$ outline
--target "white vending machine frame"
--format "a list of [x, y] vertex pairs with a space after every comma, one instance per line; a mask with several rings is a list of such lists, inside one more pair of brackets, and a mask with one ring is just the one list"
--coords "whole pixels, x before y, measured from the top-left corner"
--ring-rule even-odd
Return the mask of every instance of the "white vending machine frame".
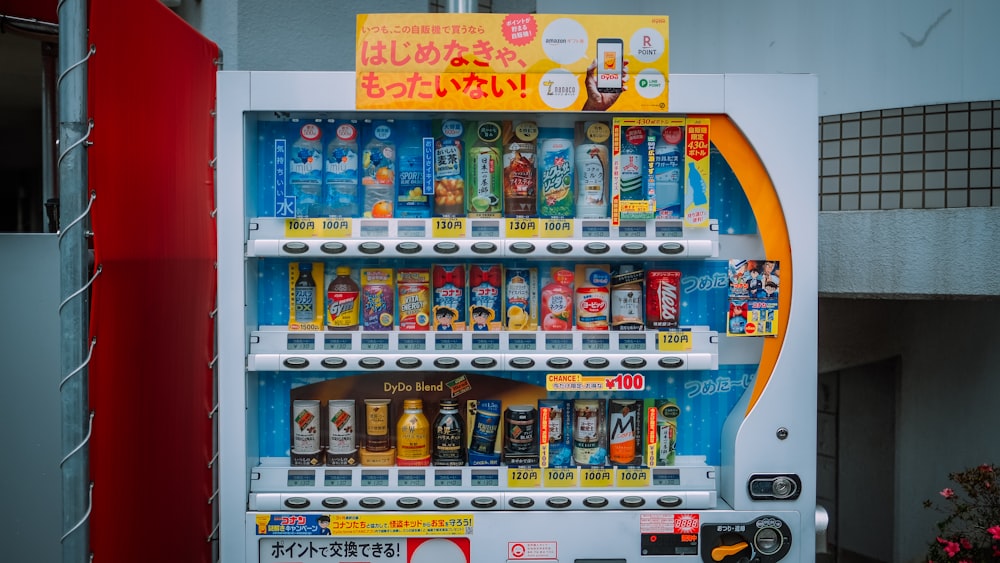
[[[570, 509], [522, 510], [506, 504], [518, 491], [498, 491], [499, 506], [477, 511], [460, 493], [461, 512], [475, 514], [467, 535], [473, 562], [524, 560], [524, 545], [536, 553], [535, 561], [645, 562], [652, 561], [704, 561], [713, 541], [732, 533], [750, 540], [751, 557], [781, 552], [785, 561], [812, 561], [816, 548], [817, 219], [818, 93], [815, 75], [671, 75], [669, 83], [669, 114], [726, 115], [745, 137], [746, 151], [735, 158], [757, 161], [756, 189], [774, 192], [763, 204], [751, 202], [758, 217], [767, 216], [769, 224], [760, 224], [760, 231], [773, 230], [766, 239], [718, 233], [712, 252], [717, 258], [762, 255], [780, 247], [791, 296], [781, 313], [788, 321], [778, 338], [743, 338], [738, 346], [762, 354], [761, 369], [723, 425], [721, 466], [708, 468], [709, 485], [701, 504], [678, 508], [650, 505], [641, 509], [622, 509], [614, 491], [581, 490], [558, 493], [575, 503]], [[228, 71], [218, 73], [217, 166], [218, 181], [219, 357], [220, 558], [225, 562], [260, 561], [258, 541], [275, 538], [256, 534], [260, 514], [326, 511], [323, 507], [289, 508], [288, 495], [254, 495], [253, 483], [262, 479], [254, 414], [249, 407], [257, 403], [257, 389], [248, 384], [248, 373], [271, 360], [251, 354], [251, 340], [259, 329], [249, 312], [256, 305], [255, 252], [251, 235], [253, 204], [247, 201], [254, 133], [248, 122], [259, 112], [331, 112], [369, 117], [379, 113], [355, 110], [355, 73]], [[698, 517], [699, 553], [682, 555], [643, 555], [638, 548], [640, 532], [666, 527], [678, 511]], [[594, 496], [616, 500], [611, 505], [589, 506], [586, 501]], [[455, 512], [425, 503], [419, 513]]]

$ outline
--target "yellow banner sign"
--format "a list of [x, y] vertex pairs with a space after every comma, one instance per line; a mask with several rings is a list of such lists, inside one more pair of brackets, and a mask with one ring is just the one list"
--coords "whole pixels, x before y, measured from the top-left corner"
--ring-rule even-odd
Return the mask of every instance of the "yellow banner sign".
[[408, 109], [568, 111], [664, 111], [668, 109], [668, 18], [664, 16], [637, 16], [467, 13], [463, 14], [358, 14], [356, 57], [357, 85], [357, 109]]

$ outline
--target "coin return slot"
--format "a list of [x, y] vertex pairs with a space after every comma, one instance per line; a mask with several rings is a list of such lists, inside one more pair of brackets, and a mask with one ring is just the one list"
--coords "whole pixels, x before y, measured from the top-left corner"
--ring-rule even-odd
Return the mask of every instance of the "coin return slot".
[[497, 365], [497, 361], [493, 358], [487, 357], [478, 357], [472, 360], [473, 367], [481, 369], [486, 369], [494, 367]]
[[335, 241], [330, 241], [332, 242], [327, 242], [321, 245], [320, 250], [327, 254], [340, 254], [346, 251], [347, 247], [344, 243], [339, 242]]
[[343, 508], [348, 505], [346, 499], [339, 497], [329, 497], [324, 499], [321, 504], [326, 508], [333, 509], [338, 509]]
[[368, 369], [375, 369], [380, 368], [384, 365], [384, 361], [380, 358], [374, 357], [365, 357], [367, 358], [362, 358], [359, 362], [360, 367]]
[[452, 242], [439, 242], [433, 246], [435, 251], [441, 254], [452, 254], [458, 251], [459, 247], [456, 243]]
[[405, 357], [397, 359], [396, 364], [399, 368], [404, 369], [415, 369], [421, 367], [422, 363], [420, 359], [415, 357]]
[[658, 360], [658, 365], [663, 368], [668, 369], [676, 369], [682, 367], [684, 363], [683, 359], [678, 357], [663, 357]]
[[509, 360], [509, 364], [512, 368], [521, 369], [528, 369], [534, 366], [535, 361], [530, 358], [524, 357], [516, 357]]
[[772, 555], [778, 552], [782, 546], [782, 538], [777, 529], [770, 527], [765, 527], [758, 530], [754, 538], [754, 544], [759, 552], [764, 555]]
[[497, 502], [494, 498], [488, 497], [475, 497], [471, 502], [474, 507], [479, 508], [491, 508], [496, 506]]
[[443, 369], [452, 369], [458, 367], [460, 363], [456, 358], [448, 357], [441, 357], [434, 360], [434, 364], [436, 368]]
[[621, 505], [626, 508], [638, 508], [644, 505], [645, 501], [642, 497], [634, 496], [626, 496], [621, 499], [620, 502]]
[[289, 357], [284, 360], [283, 363], [285, 366], [291, 369], [303, 369], [309, 367], [309, 362], [306, 358], [300, 357]]
[[383, 499], [375, 497], [366, 497], [359, 500], [359, 505], [363, 508], [374, 509], [382, 507], [385, 504]]
[[593, 508], [602, 508], [608, 505], [608, 501], [606, 498], [597, 496], [592, 496], [584, 499], [583, 503], [586, 507]]
[[658, 248], [661, 253], [670, 255], [674, 255], [679, 254], [684, 252], [684, 247], [681, 243], [675, 242], [665, 242], [660, 244]]
[[548, 359], [546, 363], [550, 368], [555, 369], [565, 369], [571, 366], [572, 362], [569, 358], [561, 357], [553, 357]]
[[310, 501], [306, 498], [302, 497], [288, 497], [284, 502], [285, 506], [291, 509], [297, 510], [306, 508], [310, 505]]
[[600, 369], [608, 367], [610, 363], [609, 359], [597, 357], [593, 357], [585, 360], [584, 363], [586, 367], [593, 369]]
[[496, 252], [497, 247], [494, 243], [488, 242], [478, 242], [472, 245], [472, 251], [478, 254], [488, 254]]
[[347, 365], [347, 361], [342, 358], [336, 357], [329, 357], [325, 358], [321, 361], [321, 365], [326, 368], [333, 369], [337, 369], [345, 367]]
[[621, 364], [623, 368], [630, 369], [636, 369], [641, 368], [646, 366], [646, 360], [642, 358], [638, 357], [629, 357], [622, 359]]
[[414, 254], [418, 253], [422, 250], [422, 246], [415, 242], [408, 242], [410, 241], [397, 244], [396, 249], [399, 253], [404, 254]]
[[682, 499], [676, 496], [662, 496], [657, 499], [657, 504], [662, 507], [667, 508], [674, 508], [680, 506], [682, 503]]
[[535, 249], [535, 245], [529, 242], [520, 241], [512, 244], [511, 243], [510, 250], [517, 254], [527, 254], [533, 252]]
[[308, 251], [308, 245], [302, 242], [292, 241], [284, 244], [282, 248], [286, 252], [290, 254], [302, 254]]
[[434, 505], [439, 508], [444, 509], [449, 509], [457, 507], [459, 503], [458, 499], [451, 497], [440, 497], [434, 501]]
[[369, 241], [361, 244], [359, 247], [360, 252], [367, 254], [376, 254], [380, 253], [385, 249], [384, 245], [378, 242]]
[[571, 504], [571, 500], [566, 497], [559, 496], [557, 497], [552, 497], [546, 500], [546, 504], [550, 507], [560, 509], [569, 507]]
[[401, 497], [396, 502], [397, 506], [404, 509], [415, 509], [421, 506], [422, 502], [419, 498], [413, 497]]
[[534, 505], [534, 501], [529, 497], [514, 497], [509, 500], [509, 505], [513, 508], [524, 509], [529, 508]]

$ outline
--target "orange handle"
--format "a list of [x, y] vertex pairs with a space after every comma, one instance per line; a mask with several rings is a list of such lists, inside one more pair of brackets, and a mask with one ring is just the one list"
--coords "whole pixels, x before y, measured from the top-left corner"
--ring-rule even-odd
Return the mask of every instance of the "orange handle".
[[750, 546], [746, 541], [731, 545], [723, 545], [712, 549], [712, 559], [717, 562], [720, 562], [727, 557], [734, 555]]

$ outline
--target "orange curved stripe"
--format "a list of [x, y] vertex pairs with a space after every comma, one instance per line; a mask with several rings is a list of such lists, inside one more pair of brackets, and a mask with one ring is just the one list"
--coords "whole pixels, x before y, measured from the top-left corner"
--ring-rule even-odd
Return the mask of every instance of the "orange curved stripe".
[[789, 317], [794, 268], [791, 259], [791, 251], [787, 226], [781, 205], [772, 181], [758, 155], [743, 134], [728, 116], [723, 115], [693, 116], [694, 117], [711, 117], [711, 141], [727, 161], [744, 190], [754, 213], [762, 240], [766, 259], [779, 261], [781, 272], [781, 284], [778, 303], [778, 332], [776, 337], [765, 337], [758, 372], [747, 409], [747, 414], [752, 410], [770, 379], [783, 345]]

